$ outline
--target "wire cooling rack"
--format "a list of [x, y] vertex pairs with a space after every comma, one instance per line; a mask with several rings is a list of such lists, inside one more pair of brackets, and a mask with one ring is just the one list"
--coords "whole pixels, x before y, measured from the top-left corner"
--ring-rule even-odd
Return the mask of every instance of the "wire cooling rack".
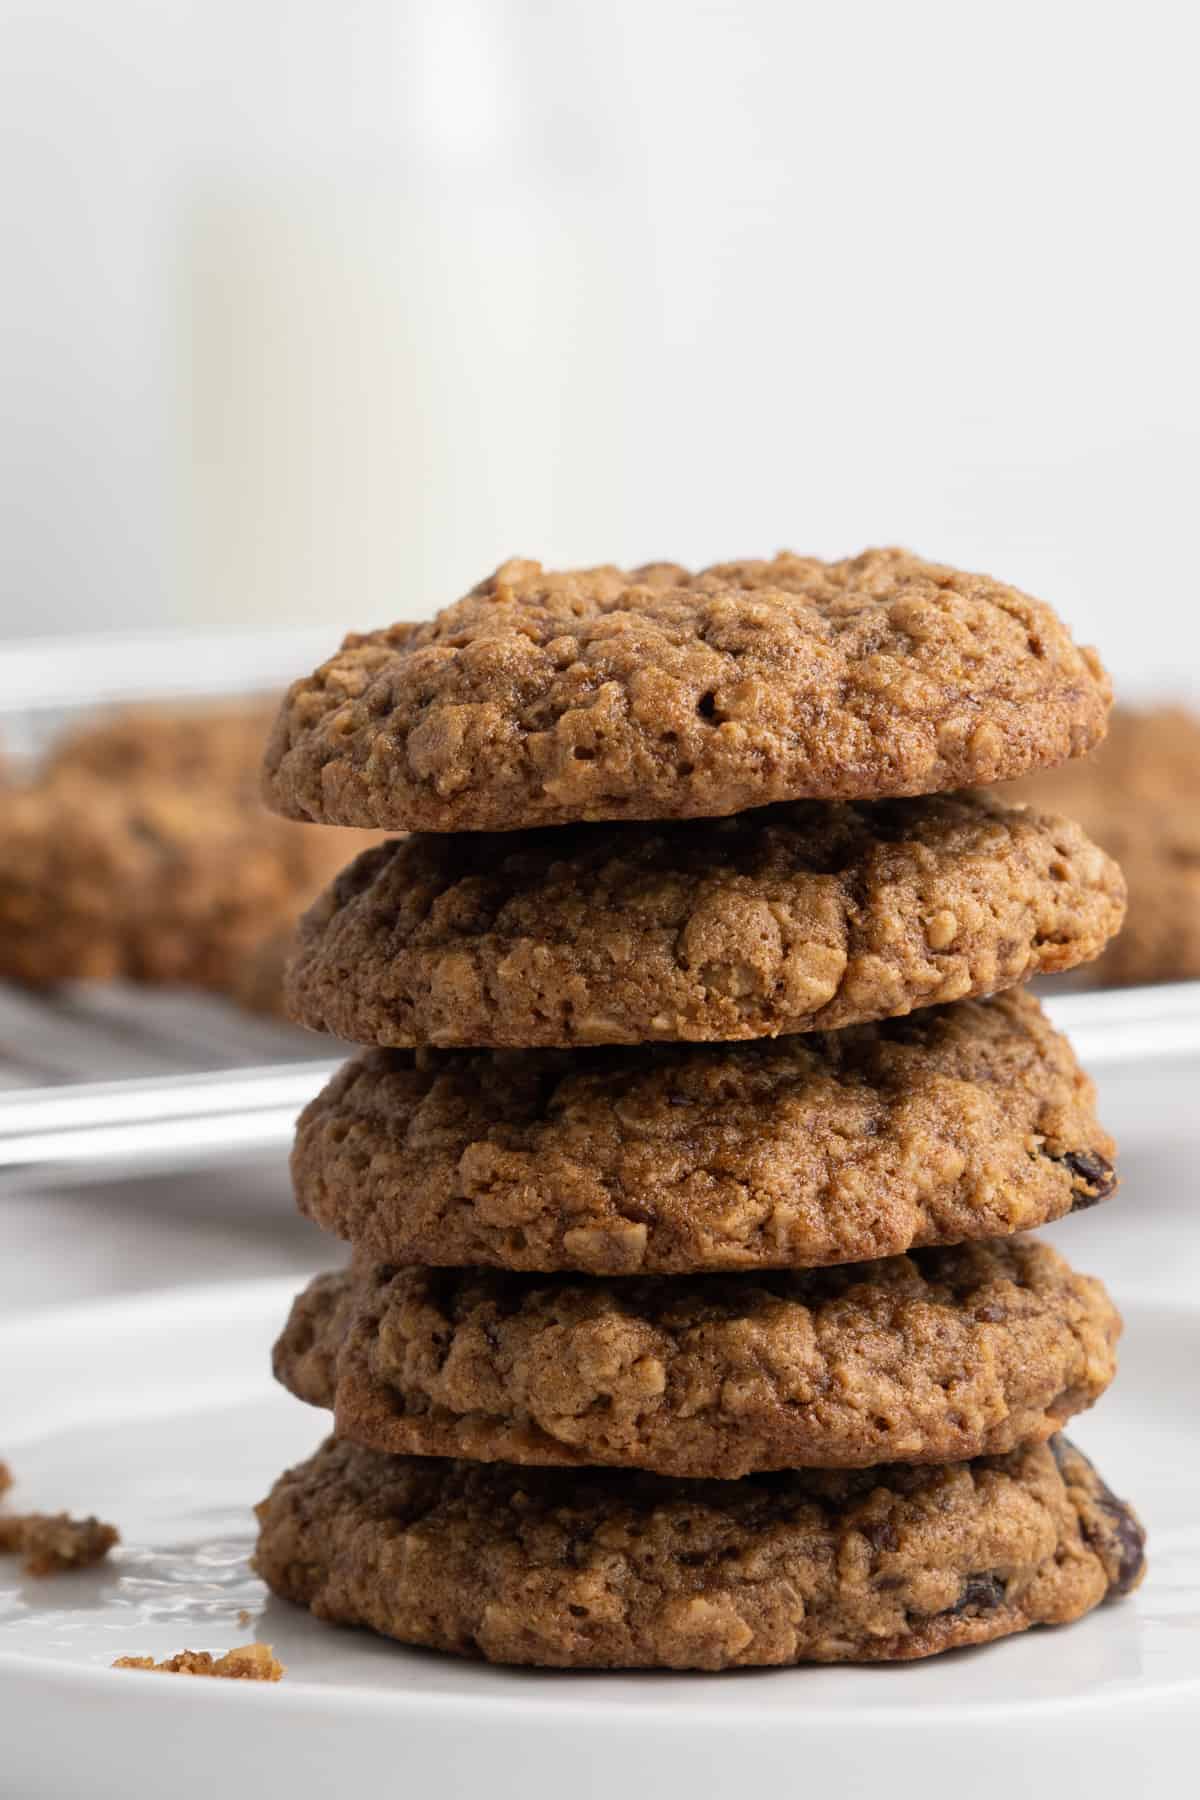
[[[73, 1180], [196, 1165], [272, 1150], [285, 1141], [297, 1109], [322, 1080], [332, 1054], [329, 1042], [203, 995], [114, 984], [70, 985], [45, 993], [0, 986], [0, 1186], [23, 1186], [69, 1168]], [[296, 631], [151, 633], [6, 642], [0, 655], [0, 749], [17, 766], [33, 763], [61, 733], [114, 707], [151, 703], [200, 703], [278, 694], [297, 673], [315, 666], [337, 643], [336, 627]]]

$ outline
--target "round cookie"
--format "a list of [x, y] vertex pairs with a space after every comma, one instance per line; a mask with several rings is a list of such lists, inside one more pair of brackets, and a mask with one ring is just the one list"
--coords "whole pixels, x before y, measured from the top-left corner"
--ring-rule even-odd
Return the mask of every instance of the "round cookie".
[[382, 844], [348, 867], [303, 920], [286, 992], [297, 1021], [364, 1045], [558, 1046], [667, 1040], [733, 1040], [837, 1028], [1012, 986], [1035, 974], [1065, 970], [1096, 955], [1121, 923], [1125, 893], [1120, 871], [1073, 823], [976, 796], [946, 796], [866, 804], [795, 803], [716, 822], [584, 827], [526, 834], [425, 835]]
[[337, 1435], [382, 1451], [530, 1464], [613, 1465], [691, 1477], [734, 1477], [759, 1470], [957, 1460], [1043, 1440], [1102, 1393], [1113, 1376], [1120, 1319], [1099, 1281], [1075, 1274], [1050, 1246], [1021, 1237], [809, 1272], [612, 1280], [367, 1265], [316, 1280], [297, 1300], [275, 1352], [275, 1373], [298, 1398], [334, 1409]]
[[974, 1463], [751, 1477], [742, 1481], [682, 1482], [629, 1472], [528, 1470], [382, 1455], [334, 1440], [280, 1479], [260, 1507], [255, 1569], [274, 1592], [335, 1624], [366, 1626], [403, 1642], [494, 1662], [565, 1668], [719, 1669], [818, 1663], [904, 1661], [1001, 1638], [1037, 1625], [1065, 1624], [1136, 1587], [1144, 1574], [1144, 1534], [1133, 1510], [1113, 1495], [1085, 1457], [1063, 1438]]
[[349, 825], [441, 831], [492, 830], [596, 820], [722, 816], [787, 798], [868, 798], [926, 793], [1008, 778], [1082, 754], [1103, 736], [1111, 689], [1094, 651], [1079, 649], [1049, 607], [1003, 584], [888, 548], [831, 564], [793, 555], [717, 566], [695, 575], [668, 564], [629, 572], [608, 568], [551, 573], [532, 562], [512, 561], [430, 622], [348, 637], [338, 655], [290, 690], [271, 736], [265, 772], [267, 802], [289, 817]]
[[1079, 985], [1110, 987], [1200, 978], [1200, 717], [1181, 708], [1162, 707], [1143, 712], [1115, 710], [1108, 737], [1096, 755], [1001, 791], [1000, 799], [1013, 794], [1034, 804], [1062, 808], [1120, 861], [1129, 886], [1129, 909], [1123, 930], [1096, 963], [1080, 974]]
[[73, 979], [125, 979], [156, 983], [179, 983], [227, 991], [235, 981], [247, 952], [294, 918], [347, 851], [341, 834], [299, 829], [233, 798], [197, 798], [161, 780], [120, 784], [85, 773], [62, 772], [37, 786], [0, 793], [0, 829], [5, 851], [0, 870], [0, 976], [38, 987]]
[[900, 1020], [745, 1044], [515, 1052], [373, 1051], [347, 1062], [300, 1117], [291, 1163], [300, 1212], [377, 1261], [617, 1275], [812, 1266], [896, 1255], [919, 1245], [970, 1241], [1027, 1230], [1099, 1201], [1114, 1190], [1113, 1143], [1095, 1120], [1093, 1086], [1028, 991], [920, 1011]]
[[276, 709], [274, 704], [248, 700], [239, 704], [126, 707], [102, 714], [64, 736], [52, 748], [45, 765], [51, 776], [66, 772], [90, 774], [122, 784], [150, 777], [214, 796], [257, 798], [263, 752]]

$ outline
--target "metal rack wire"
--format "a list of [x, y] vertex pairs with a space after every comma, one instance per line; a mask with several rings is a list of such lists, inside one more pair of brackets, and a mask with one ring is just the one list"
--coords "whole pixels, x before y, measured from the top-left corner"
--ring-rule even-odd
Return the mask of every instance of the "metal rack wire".
[[[0, 986], [0, 1187], [31, 1187], [69, 1169], [73, 1182], [273, 1153], [285, 1147], [298, 1108], [318, 1088], [331, 1066], [328, 1042], [204, 995], [112, 984], [66, 985], [49, 993]], [[279, 693], [298, 670], [312, 667], [335, 644], [336, 628], [296, 631], [150, 633], [8, 643], [0, 660], [0, 743], [10, 763], [35, 762], [60, 733], [112, 707], [149, 703], [198, 704]]]
[[333, 1071], [328, 1041], [239, 1013], [216, 999], [113, 985], [37, 995], [0, 988], [0, 1189], [36, 1185], [69, 1169], [73, 1182], [171, 1168], [182, 1169], [286, 1151], [297, 1112]]

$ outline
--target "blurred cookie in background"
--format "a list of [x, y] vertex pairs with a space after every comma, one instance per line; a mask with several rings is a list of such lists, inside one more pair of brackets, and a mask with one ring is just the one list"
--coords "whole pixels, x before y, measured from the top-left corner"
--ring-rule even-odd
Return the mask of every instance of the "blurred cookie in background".
[[180, 985], [224, 994], [243, 1006], [281, 1018], [282, 968], [295, 919], [349, 858], [375, 839], [365, 832], [321, 830], [284, 821], [269, 814], [257, 799], [263, 742], [273, 707], [251, 702], [210, 709], [131, 708], [103, 716], [60, 739], [30, 780], [0, 790], [0, 978], [40, 988], [78, 979]]
[[227, 992], [245, 957], [278, 929], [288, 926], [312, 894], [333, 874], [346, 849], [323, 844], [318, 833], [290, 827], [224, 797], [187, 793], [161, 781], [109, 782], [93, 775], [70, 772], [0, 796], [0, 974], [35, 987], [82, 979], [181, 984]]
[[996, 789], [1003, 799], [1019, 799], [1068, 814], [1121, 865], [1128, 884], [1128, 910], [1124, 928], [1099, 959], [1073, 977], [1077, 986], [1112, 987], [1200, 978], [1200, 716], [1179, 706], [1163, 706], [1141, 711], [1118, 709], [1112, 713], [1107, 738], [1091, 756]]
[[142, 778], [167, 780], [207, 796], [248, 796], [257, 800], [265, 742], [277, 707], [272, 703], [255, 701], [217, 707], [181, 706], [136, 706], [103, 713], [64, 735], [50, 750], [43, 769], [49, 777], [64, 772], [85, 773], [118, 783]]
[[243, 955], [233, 975], [228, 994], [243, 1010], [272, 1018], [284, 1023], [293, 1023], [284, 1003], [284, 977], [287, 964], [297, 944], [296, 920], [293, 918], [256, 944]]

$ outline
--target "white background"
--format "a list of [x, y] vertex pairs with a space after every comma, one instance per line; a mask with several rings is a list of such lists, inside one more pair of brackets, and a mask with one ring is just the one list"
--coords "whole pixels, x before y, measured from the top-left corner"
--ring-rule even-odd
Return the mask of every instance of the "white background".
[[3, 0], [0, 4], [0, 630], [9, 635], [149, 624], [329, 621], [332, 633], [441, 604], [510, 552], [568, 561], [764, 554], [783, 544], [831, 556], [887, 540], [1006, 577], [1052, 600], [1103, 650], [1127, 691], [1195, 688], [1198, 362], [1196, 12], [1180, 4], [957, 3], [686, 4], [681, 0], [340, 0]]

